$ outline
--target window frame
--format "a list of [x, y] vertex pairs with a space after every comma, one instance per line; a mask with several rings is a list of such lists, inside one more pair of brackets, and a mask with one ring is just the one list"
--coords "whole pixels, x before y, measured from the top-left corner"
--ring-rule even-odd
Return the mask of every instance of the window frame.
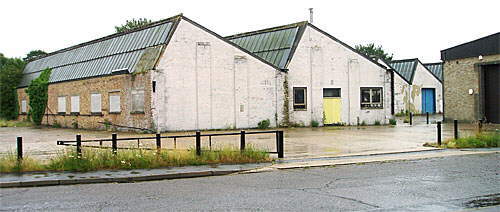
[[[341, 98], [342, 96], [342, 89], [340, 88], [323, 88], [323, 98]], [[340, 95], [337, 96], [325, 96], [325, 90], [338, 90], [338, 94]]]
[[[94, 92], [96, 93], [91, 93], [90, 96], [90, 110], [91, 114], [102, 114], [102, 94], [100, 93]], [[99, 104], [95, 106], [98, 107], [99, 110], [98, 111], [94, 111], [94, 103], [95, 103], [93, 98], [94, 98], [95, 95], [99, 95]]]
[[[70, 114], [75, 115], [79, 115], [81, 110], [80, 105], [80, 96], [78, 95], [72, 95], [70, 98]], [[74, 104], [73, 100], [75, 99], [73, 98], [77, 98], [78, 99], [78, 103], [76, 108], [77, 108], [78, 111], [73, 111], [74, 107], [74, 105], [77, 105], [75, 104]]]
[[22, 99], [21, 102], [21, 114], [27, 114], [27, 101], [26, 99]]
[[[121, 112], [121, 96], [120, 92], [110, 92], [109, 94], [108, 92], [109, 109], [109, 114], [120, 114]], [[112, 105], [112, 96], [117, 96], [118, 98], [118, 111], [114, 111]]]
[[[384, 108], [383, 87], [360, 87], [360, 103], [361, 109], [382, 109]], [[380, 90], [380, 101], [378, 102], [373, 102], [373, 91], [375, 90]], [[368, 103], [364, 102], [363, 99], [363, 91], [365, 90], [369, 90], [370, 97], [368, 98], [370, 99]]]
[[[130, 113], [133, 114], [144, 114], [145, 112], [145, 90], [143, 89], [133, 89], [131, 93], [131, 109]], [[137, 106], [134, 100], [134, 95], [140, 94], [138, 93], [142, 93], [142, 110], [137, 110]]]
[[[293, 95], [293, 107], [294, 111], [306, 111], [307, 109], [307, 87], [293, 87], [292, 91]], [[295, 98], [295, 94], [297, 90], [301, 90], [303, 91], [304, 99], [304, 103], [297, 103]]]
[[[65, 96], [58, 96], [57, 101], [58, 106], [57, 111], [58, 114], [63, 115], [67, 113], [67, 97]], [[64, 102], [64, 106], [62, 108], [60, 107], [61, 105], [60, 100], [62, 99]], [[60, 111], [62, 110], [60, 109], [64, 109], [64, 111]]]

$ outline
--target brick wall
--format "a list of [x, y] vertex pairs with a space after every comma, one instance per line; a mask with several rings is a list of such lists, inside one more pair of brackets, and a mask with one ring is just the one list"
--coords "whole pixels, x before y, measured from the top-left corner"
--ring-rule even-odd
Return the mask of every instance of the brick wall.
[[[444, 85], [445, 117], [446, 120], [451, 120], [455, 119], [463, 121], [477, 121], [480, 117], [480, 105], [479, 101], [480, 91], [480, 69], [476, 68], [474, 64], [496, 61], [500, 61], [500, 55], [491, 55], [489, 56], [483, 56], [483, 60], [479, 60], [477, 57], [445, 61], [443, 68], [444, 74], [444, 80], [443, 87]], [[474, 91], [472, 95], [469, 94], [469, 88]]]
[[[127, 74], [99, 77], [80, 80], [49, 84], [48, 95], [48, 105], [46, 113], [49, 116], [44, 116], [43, 125], [50, 125], [59, 124], [63, 127], [74, 127], [76, 122], [79, 128], [92, 129], [105, 129], [104, 125], [97, 122], [102, 122], [109, 121], [115, 125], [130, 126], [142, 128], [152, 128], [151, 115], [151, 86], [150, 73], [134, 75]], [[134, 89], [144, 89], [144, 113], [132, 113], [132, 93]], [[116, 94], [120, 94], [120, 106], [121, 112], [117, 113], [109, 113], [109, 99], [110, 93]], [[93, 93], [101, 93], [101, 114], [91, 113], [91, 103], [90, 98]], [[79, 96], [80, 100], [80, 114], [71, 114], [71, 96]], [[58, 114], [58, 97], [63, 96], [66, 98], [66, 114]], [[23, 100], [29, 100], [24, 87], [18, 90], [19, 103]], [[21, 114], [18, 119], [26, 119], [26, 114]]]

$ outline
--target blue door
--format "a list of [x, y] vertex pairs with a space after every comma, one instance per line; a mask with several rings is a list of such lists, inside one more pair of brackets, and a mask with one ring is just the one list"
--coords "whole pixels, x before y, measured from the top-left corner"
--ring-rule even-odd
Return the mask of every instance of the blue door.
[[423, 88], [422, 91], [422, 113], [426, 113], [427, 112], [431, 113], [435, 113], [435, 89], [433, 88]]

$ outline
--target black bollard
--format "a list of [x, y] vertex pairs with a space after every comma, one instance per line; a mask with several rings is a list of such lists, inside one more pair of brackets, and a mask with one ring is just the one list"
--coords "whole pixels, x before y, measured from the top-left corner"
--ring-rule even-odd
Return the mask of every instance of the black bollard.
[[246, 142], [245, 137], [245, 131], [243, 130], [241, 131], [240, 142], [240, 151], [244, 151], [245, 149]]
[[201, 154], [201, 133], [202, 132], [198, 131], [196, 133], [196, 155], [200, 156]]
[[22, 160], [23, 156], [23, 150], [22, 141], [22, 137], [17, 137], [17, 158], [18, 160]]
[[441, 123], [439, 120], [437, 123], [437, 142], [438, 146], [441, 146]]
[[454, 120], [454, 138], [455, 140], [459, 138], [458, 131], [458, 120]]

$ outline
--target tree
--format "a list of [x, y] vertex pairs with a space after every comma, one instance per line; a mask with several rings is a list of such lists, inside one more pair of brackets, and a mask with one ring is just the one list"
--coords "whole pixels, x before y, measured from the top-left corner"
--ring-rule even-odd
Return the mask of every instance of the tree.
[[22, 76], [22, 72], [24, 68], [25, 64], [21, 59], [15, 58], [7, 58], [0, 54], [0, 117], [9, 120], [17, 119], [18, 113], [17, 91], [16, 89], [21, 80]]
[[134, 29], [151, 23], [152, 21], [148, 19], [144, 18], [137, 18], [139, 19], [126, 20], [126, 23], [123, 25], [119, 26], [115, 26], [116, 33], [117, 32], [122, 32]]
[[47, 54], [47, 53], [42, 50], [33, 50], [31, 51], [27, 54], [25, 58], [22, 59], [25, 61], [25, 62], [31, 60], [40, 56], [43, 56]]
[[364, 54], [370, 57], [377, 57], [386, 61], [391, 61], [393, 57], [393, 54], [386, 53], [382, 46], [375, 46], [374, 42], [369, 44], [365, 45], [357, 45], [356, 44], [355, 49]]
[[41, 125], [45, 111], [47, 106], [48, 96], [48, 84], [50, 77], [51, 73], [51, 69], [48, 68], [43, 70], [41, 74], [36, 79], [32, 80], [26, 91], [29, 97], [29, 104], [30, 108], [29, 115], [32, 121], [37, 125]]

